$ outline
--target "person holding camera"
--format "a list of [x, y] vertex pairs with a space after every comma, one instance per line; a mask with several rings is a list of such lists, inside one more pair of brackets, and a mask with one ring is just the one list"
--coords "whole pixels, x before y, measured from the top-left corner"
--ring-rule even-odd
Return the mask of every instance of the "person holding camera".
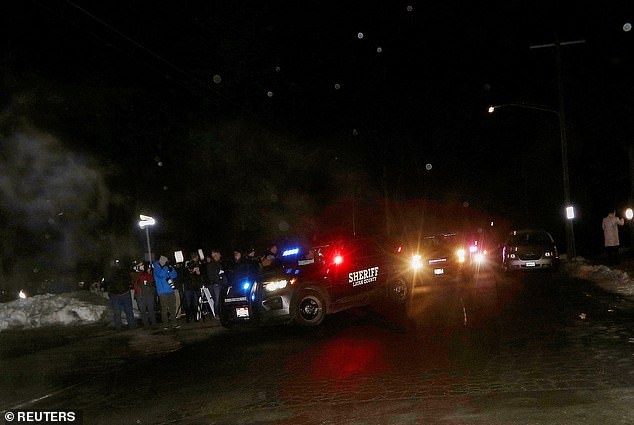
[[200, 294], [203, 280], [203, 271], [198, 254], [192, 254], [191, 259], [187, 264], [187, 276], [184, 283], [184, 302], [186, 318], [186, 322], [188, 323], [193, 319], [197, 322], [196, 316], [198, 304], [197, 300]]
[[176, 322], [176, 310], [175, 281], [177, 274], [175, 269], [167, 264], [169, 260], [164, 256], [160, 256], [159, 260], [153, 263], [154, 273], [154, 277], [161, 307], [161, 317], [164, 329], [169, 328], [170, 320], [172, 328], [178, 328], [179, 326]]
[[211, 255], [211, 259], [206, 265], [207, 278], [210, 285], [211, 293], [214, 302], [216, 319], [220, 317], [221, 304], [222, 300], [221, 293], [226, 289], [229, 284], [226, 277], [224, 265], [221, 260], [222, 256], [219, 250], [213, 248]]
[[142, 268], [136, 279], [134, 287], [135, 295], [143, 324], [146, 328], [150, 326], [154, 329], [157, 325], [156, 320], [155, 305], [156, 287], [153, 274], [151, 269], [151, 265], [148, 261], [141, 265]]

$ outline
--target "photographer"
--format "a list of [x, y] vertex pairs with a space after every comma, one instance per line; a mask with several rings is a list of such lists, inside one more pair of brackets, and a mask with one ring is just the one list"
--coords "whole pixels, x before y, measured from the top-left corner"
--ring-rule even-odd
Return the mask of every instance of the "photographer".
[[156, 287], [150, 263], [145, 261], [142, 265], [141, 272], [136, 279], [134, 287], [135, 295], [143, 324], [146, 328], [150, 326], [155, 329], [156, 325], [155, 302], [156, 291]]
[[227, 277], [225, 273], [224, 266], [221, 260], [221, 254], [219, 250], [215, 249], [212, 252], [210, 261], [206, 264], [206, 269], [208, 280], [211, 286], [211, 294], [214, 302], [216, 318], [220, 317], [221, 304], [222, 300], [221, 293], [226, 289], [229, 284], [227, 281]]
[[184, 284], [184, 300], [186, 319], [187, 324], [193, 319], [198, 322], [196, 318], [197, 306], [197, 300], [202, 286], [203, 272], [198, 254], [192, 254], [191, 259], [186, 265], [187, 275]]
[[177, 273], [175, 269], [167, 265], [168, 260], [166, 256], [161, 256], [158, 261], [153, 262], [154, 273], [154, 277], [161, 307], [161, 316], [164, 329], [167, 329], [171, 319], [171, 322], [172, 327], [177, 328], [180, 326], [176, 323], [176, 301], [174, 289], [175, 286], [174, 281], [177, 277]]

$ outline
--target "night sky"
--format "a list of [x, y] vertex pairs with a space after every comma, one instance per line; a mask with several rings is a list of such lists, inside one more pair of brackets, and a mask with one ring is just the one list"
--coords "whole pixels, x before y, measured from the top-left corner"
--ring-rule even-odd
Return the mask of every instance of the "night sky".
[[634, 22], [632, 1], [496, 1], [482, 2], [426, 1], [299, 2], [257, 1], [106, 2], [25, 0], [2, 2], [1, 79], [0, 101], [2, 220], [5, 258], [33, 254], [54, 241], [72, 253], [82, 241], [111, 246], [131, 237], [131, 250], [144, 249], [144, 235], [135, 227], [139, 212], [157, 217], [160, 224], [153, 232], [158, 249], [228, 246], [288, 236], [340, 200], [353, 198], [368, 203], [387, 197], [394, 202], [428, 199], [510, 219], [515, 226], [544, 227], [563, 238], [563, 191], [558, 115], [524, 108], [507, 107], [488, 115], [490, 104], [527, 103], [558, 109], [557, 73], [555, 48], [529, 49], [531, 45], [581, 40], [586, 42], [562, 47], [564, 99], [568, 134], [571, 196], [579, 215], [576, 224], [579, 251], [593, 252], [601, 242], [600, 220], [608, 208], [624, 209], [631, 195], [628, 150], [634, 139], [634, 34], [626, 24]]

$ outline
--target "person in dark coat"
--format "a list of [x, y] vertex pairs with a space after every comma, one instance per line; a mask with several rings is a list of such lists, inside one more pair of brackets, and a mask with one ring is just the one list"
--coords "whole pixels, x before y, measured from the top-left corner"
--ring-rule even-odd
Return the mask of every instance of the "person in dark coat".
[[187, 263], [187, 274], [184, 283], [184, 300], [186, 319], [187, 324], [192, 320], [198, 321], [196, 318], [198, 303], [198, 299], [202, 285], [204, 268], [202, 266], [198, 254], [192, 254], [191, 261]]
[[130, 292], [131, 286], [129, 271], [122, 267], [119, 260], [116, 259], [108, 274], [107, 281], [108, 294], [110, 299], [113, 310], [113, 321], [115, 328], [119, 329], [123, 328], [121, 317], [121, 312], [125, 313], [128, 326], [131, 330], [136, 327], [132, 305], [132, 300]]
[[278, 248], [276, 244], [272, 244], [262, 257], [260, 261], [262, 268], [267, 269], [271, 269], [279, 266], [280, 264], [278, 253]]
[[254, 262], [243, 256], [241, 251], [237, 248], [234, 251], [234, 256], [230, 266], [231, 273], [230, 280], [231, 285], [239, 284], [245, 281], [253, 282], [252, 281], [257, 270], [257, 266]]
[[208, 279], [211, 289], [211, 294], [214, 302], [216, 318], [219, 318], [221, 307], [221, 294], [224, 289], [225, 291], [228, 285], [229, 285], [224, 266], [221, 260], [221, 253], [217, 250], [212, 250], [211, 261], [207, 263], [206, 270]]

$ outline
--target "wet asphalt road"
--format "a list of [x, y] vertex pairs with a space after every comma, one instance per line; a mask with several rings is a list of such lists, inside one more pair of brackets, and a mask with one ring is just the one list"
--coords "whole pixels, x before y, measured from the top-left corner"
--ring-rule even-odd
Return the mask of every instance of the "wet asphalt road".
[[275, 327], [226, 331], [214, 323], [193, 323], [176, 330], [160, 331], [139, 330], [119, 332], [99, 326], [0, 333], [0, 363], [3, 379], [0, 385], [0, 408], [82, 409], [85, 424], [335, 423], [550, 424], [634, 424], [634, 311], [630, 302], [601, 292], [588, 283], [559, 275], [497, 276], [484, 272], [474, 283], [458, 286], [448, 283], [440, 288], [417, 287], [405, 312], [365, 308], [329, 316], [319, 329]]

